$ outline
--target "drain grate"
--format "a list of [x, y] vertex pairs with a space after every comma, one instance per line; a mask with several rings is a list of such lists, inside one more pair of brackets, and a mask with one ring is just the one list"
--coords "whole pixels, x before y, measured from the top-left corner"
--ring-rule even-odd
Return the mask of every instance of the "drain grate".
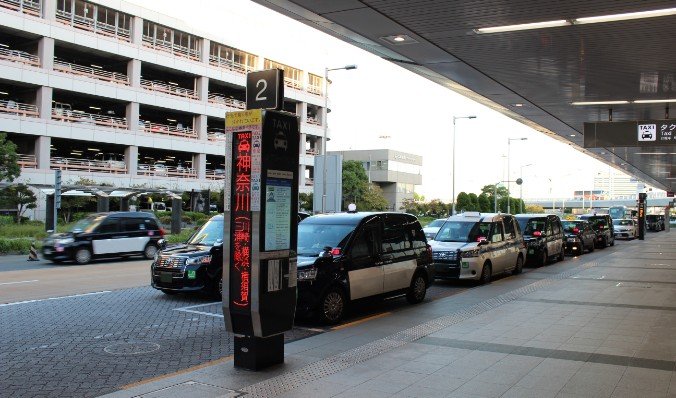
[[596, 266], [598, 262], [591, 262], [566, 271], [562, 272], [476, 304], [452, 314], [440, 317], [350, 350], [313, 363], [304, 367], [270, 379], [251, 385], [240, 390], [250, 397], [272, 397], [276, 396], [366, 361], [386, 352], [415, 341], [448, 327], [472, 318], [507, 303], [534, 292], [539, 289]]
[[109, 345], [104, 348], [104, 352], [114, 355], [136, 355], [150, 353], [156, 351], [160, 349], [160, 345], [155, 343], [149, 342], [123, 342]]

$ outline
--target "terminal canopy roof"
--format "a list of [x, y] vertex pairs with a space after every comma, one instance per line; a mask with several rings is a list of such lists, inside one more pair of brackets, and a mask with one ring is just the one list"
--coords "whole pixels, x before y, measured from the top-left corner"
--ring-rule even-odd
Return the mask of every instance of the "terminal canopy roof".
[[670, 116], [666, 100], [676, 99], [676, 3], [672, 0], [619, 1], [615, 0], [472, 0], [253, 0], [261, 4], [384, 58], [505, 114], [657, 187], [671, 191], [676, 189], [676, 146], [583, 148], [584, 122], [619, 121], [676, 118], [676, 101]]

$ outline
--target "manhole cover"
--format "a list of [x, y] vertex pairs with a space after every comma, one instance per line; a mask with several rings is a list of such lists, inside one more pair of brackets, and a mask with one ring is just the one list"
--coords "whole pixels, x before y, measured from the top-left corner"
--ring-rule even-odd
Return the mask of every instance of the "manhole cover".
[[121, 343], [116, 343], [105, 347], [104, 350], [107, 353], [115, 355], [134, 355], [150, 353], [159, 350], [160, 346], [159, 344], [148, 342], [125, 342]]

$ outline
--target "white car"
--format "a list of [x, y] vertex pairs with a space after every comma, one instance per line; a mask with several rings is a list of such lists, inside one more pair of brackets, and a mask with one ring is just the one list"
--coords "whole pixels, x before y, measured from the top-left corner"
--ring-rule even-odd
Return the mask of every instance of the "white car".
[[638, 237], [638, 223], [632, 219], [613, 219], [614, 230], [614, 234], [615, 238], [633, 239]]
[[436, 219], [432, 221], [423, 228], [423, 233], [424, 231], [425, 237], [429, 240], [433, 240], [439, 230], [446, 220], [446, 218], [442, 218], [440, 219]]

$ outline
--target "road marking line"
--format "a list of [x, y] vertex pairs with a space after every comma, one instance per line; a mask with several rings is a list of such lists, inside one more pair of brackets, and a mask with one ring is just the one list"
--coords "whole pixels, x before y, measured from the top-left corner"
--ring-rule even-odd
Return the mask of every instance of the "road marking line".
[[337, 326], [331, 328], [331, 330], [338, 330], [343, 329], [349, 327], [355, 326], [362, 323], [372, 320], [391, 315], [393, 313], [391, 312], [383, 312], [385, 313], [378, 314], [368, 317], [357, 320], [352, 322]]
[[212, 313], [200, 311], [191, 310], [179, 309], [173, 309], [175, 310], [183, 312], [191, 313], [209, 316], [220, 318], [224, 318], [225, 317], [221, 314]]
[[71, 298], [81, 297], [94, 295], [98, 295], [107, 293], [111, 293], [113, 291], [99, 291], [101, 292], [96, 292], [80, 294], [65, 296], [48, 298], [42, 299], [30, 300], [8, 303], [0, 304], [0, 307], [11, 306], [15, 305], [32, 303], [45, 301], [56, 300]]
[[214, 302], [203, 304], [196, 305], [183, 307], [176, 308], [173, 310], [178, 310], [178, 311], [201, 307], [213, 305], [223, 303], [220, 301], [216, 302]]
[[233, 355], [229, 355], [229, 356], [197, 365], [175, 372], [146, 379], [136, 382], [125, 385], [119, 388], [126, 390], [134, 388], [145, 384], [162, 380], [168, 378], [177, 376], [194, 371], [210, 366], [229, 361], [233, 359]]
[[27, 283], [38, 282], [38, 280], [29, 280], [25, 281], [21, 281], [11, 282], [0, 283], [0, 285], [5, 285], [18, 284]]

